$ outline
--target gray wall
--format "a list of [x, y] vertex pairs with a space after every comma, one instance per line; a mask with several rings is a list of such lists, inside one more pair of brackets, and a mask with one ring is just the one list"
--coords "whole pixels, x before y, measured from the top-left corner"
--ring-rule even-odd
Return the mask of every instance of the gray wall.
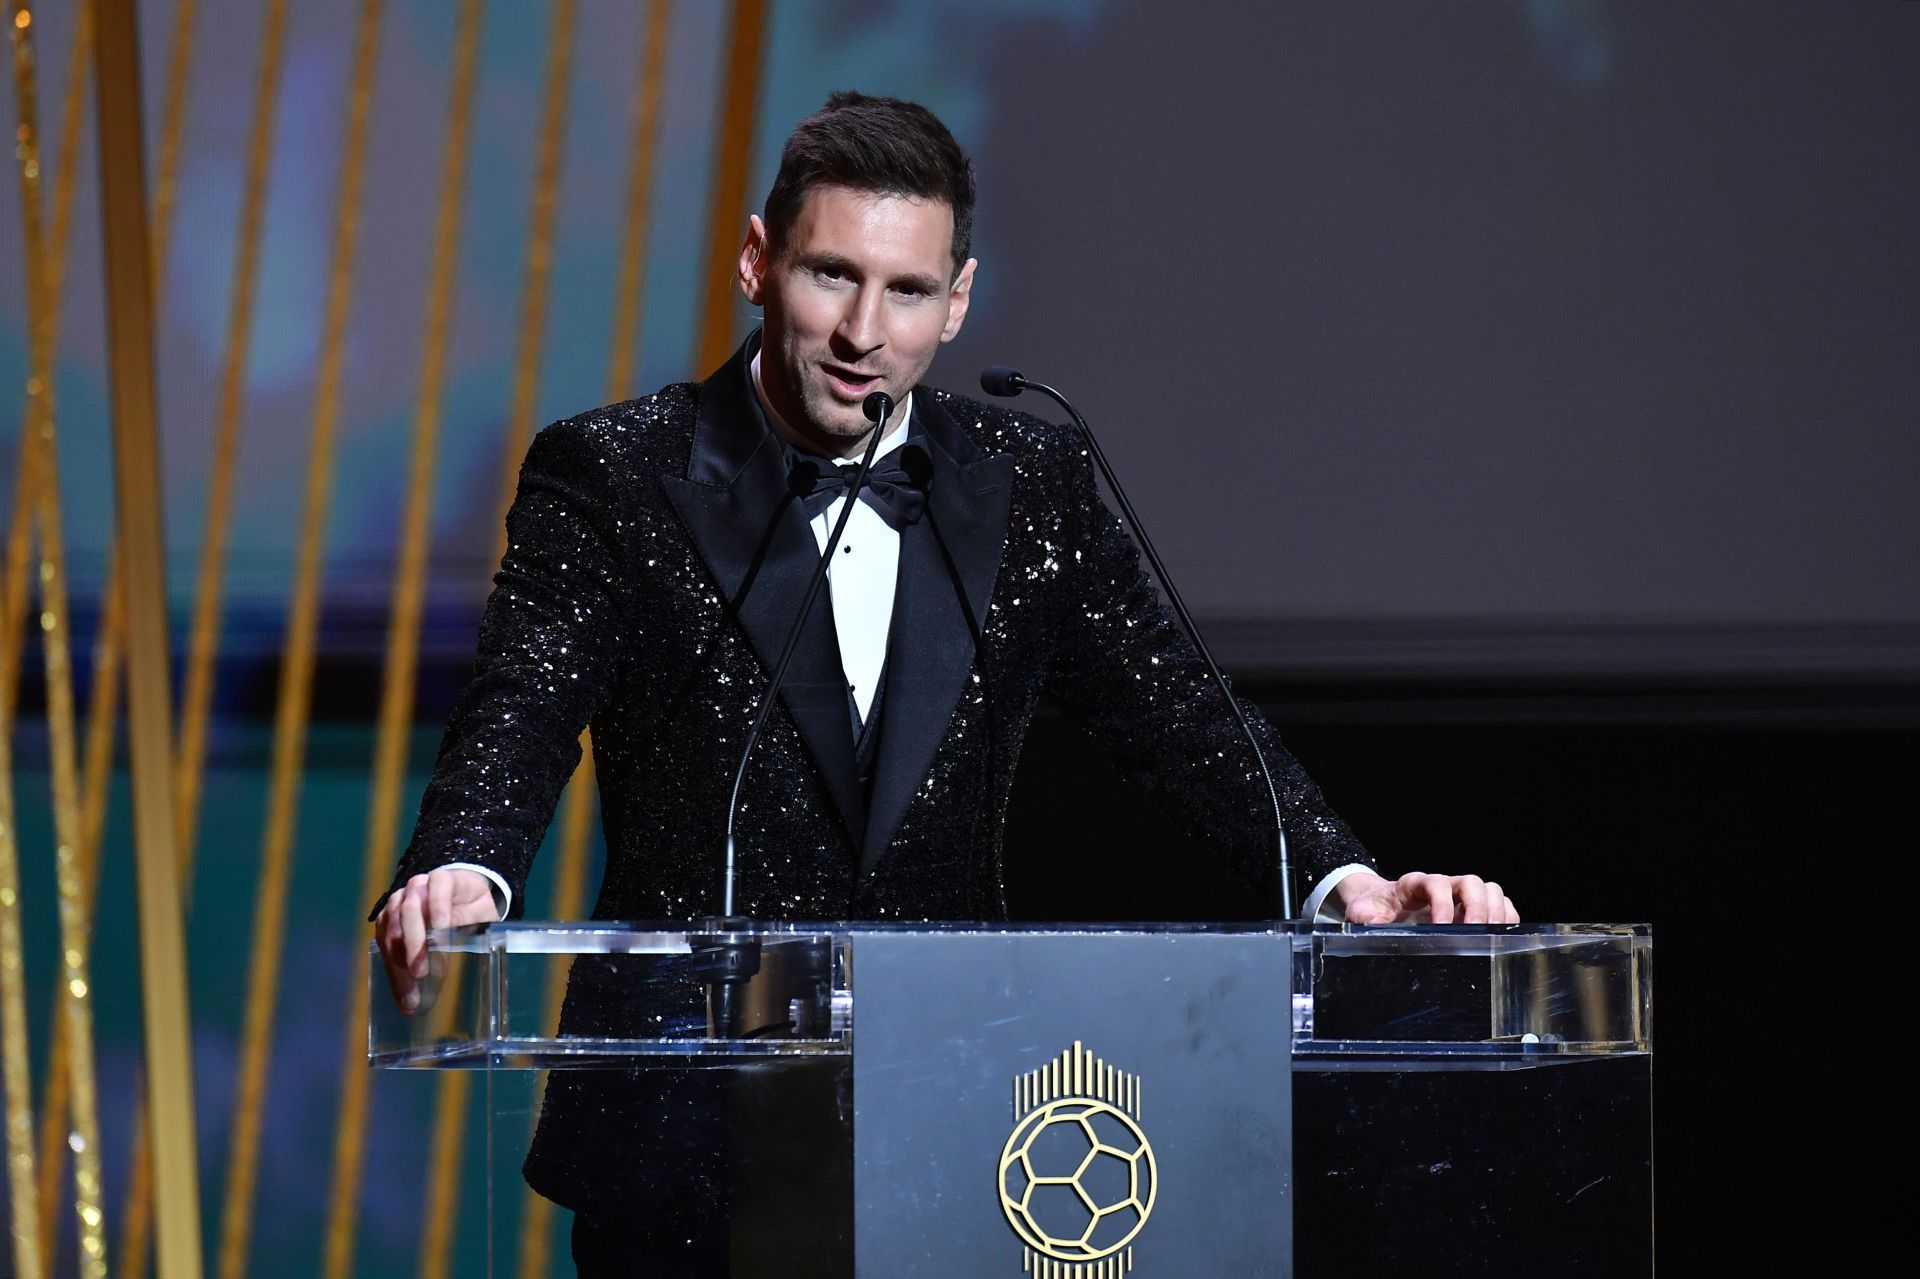
[[1400, 634], [1580, 628], [1657, 632], [1669, 666], [1677, 635], [1729, 655], [1764, 630], [1812, 663], [1833, 642], [1905, 647], [1919, 618], [1920, 251], [1920, 8], [1908, 3], [1442, 3], [1238, 4], [1118, 5], [1080, 40], [1011, 40], [993, 64], [992, 120], [974, 141], [983, 175], [981, 303], [937, 371], [958, 386], [981, 364], [1006, 359], [1074, 394], [1097, 426], [1195, 611], [1254, 624], [1315, 619], [1362, 638], [1401, 618]]

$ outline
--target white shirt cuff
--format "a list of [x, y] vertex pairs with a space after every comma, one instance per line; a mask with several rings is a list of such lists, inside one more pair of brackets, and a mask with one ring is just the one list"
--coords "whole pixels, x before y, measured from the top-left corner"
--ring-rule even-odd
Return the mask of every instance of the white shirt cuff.
[[448, 863], [443, 869], [464, 869], [481, 874], [491, 882], [498, 920], [506, 919], [512, 900], [512, 892], [504, 878], [494, 870], [477, 864], [464, 862]]
[[1339, 923], [1345, 920], [1343, 903], [1333, 895], [1333, 889], [1351, 874], [1362, 871], [1373, 872], [1372, 866], [1356, 863], [1342, 866], [1332, 871], [1319, 882], [1301, 908], [1300, 918], [1311, 923]]

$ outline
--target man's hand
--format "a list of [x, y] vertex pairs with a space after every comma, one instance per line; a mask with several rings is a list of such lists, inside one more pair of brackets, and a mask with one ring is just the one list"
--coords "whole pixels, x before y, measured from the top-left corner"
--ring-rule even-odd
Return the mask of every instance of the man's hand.
[[1390, 881], [1368, 871], [1356, 871], [1338, 882], [1333, 891], [1342, 901], [1348, 922], [1375, 926], [1405, 921], [1424, 909], [1434, 924], [1518, 924], [1518, 913], [1499, 885], [1472, 875], [1448, 875], [1412, 872]]
[[473, 870], [442, 867], [427, 874], [415, 875], [388, 897], [374, 923], [375, 936], [380, 946], [394, 1001], [402, 1013], [414, 1013], [420, 1002], [418, 984], [428, 973], [426, 934], [428, 930], [493, 921], [498, 917], [490, 880]]

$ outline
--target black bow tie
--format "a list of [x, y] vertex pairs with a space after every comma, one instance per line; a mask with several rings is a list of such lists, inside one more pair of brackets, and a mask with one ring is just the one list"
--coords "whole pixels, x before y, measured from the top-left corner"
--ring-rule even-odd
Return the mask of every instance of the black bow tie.
[[[924, 489], [930, 462], [925, 451], [910, 443], [875, 461], [859, 496], [896, 531], [917, 522], [924, 512], [926, 499]], [[794, 455], [791, 465], [790, 483], [809, 521], [819, 516], [835, 499], [842, 497], [852, 488], [858, 464], [837, 465], [824, 459]]]

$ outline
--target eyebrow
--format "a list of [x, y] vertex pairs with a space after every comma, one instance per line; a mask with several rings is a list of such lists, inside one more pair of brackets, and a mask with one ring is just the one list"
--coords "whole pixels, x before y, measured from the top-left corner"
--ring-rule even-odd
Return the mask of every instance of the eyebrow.
[[[829, 252], [808, 252], [798, 256], [796, 264], [806, 271], [837, 270], [852, 276], [859, 276], [863, 274], [856, 263], [842, 255]], [[909, 286], [930, 294], [938, 294], [943, 287], [943, 282], [934, 276], [920, 273], [909, 274], [892, 278], [889, 284]]]

